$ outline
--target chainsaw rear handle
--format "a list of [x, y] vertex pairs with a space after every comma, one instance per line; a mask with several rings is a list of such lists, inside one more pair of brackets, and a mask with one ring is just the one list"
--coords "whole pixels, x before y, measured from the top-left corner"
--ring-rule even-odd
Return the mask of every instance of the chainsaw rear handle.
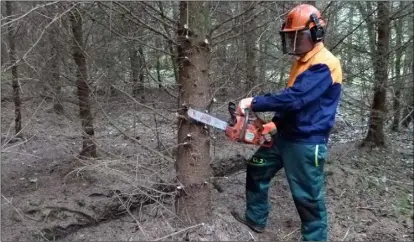
[[[228, 107], [228, 111], [229, 109], [231, 123], [230, 126], [233, 126], [237, 120], [236, 113], [237, 107], [235, 103], [231, 102], [229, 102]], [[246, 129], [249, 122], [249, 110], [250, 109], [246, 108], [244, 110], [244, 117], [245, 117], [241, 132], [240, 133], [240, 137], [239, 135], [240, 140], [243, 140], [243, 138], [245, 135]], [[257, 117], [256, 113], [255, 116]]]

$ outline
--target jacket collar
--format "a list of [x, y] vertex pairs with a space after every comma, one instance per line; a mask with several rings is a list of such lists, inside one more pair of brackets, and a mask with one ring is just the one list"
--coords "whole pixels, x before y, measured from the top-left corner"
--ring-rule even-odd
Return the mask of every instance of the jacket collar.
[[324, 45], [321, 41], [320, 43], [316, 44], [314, 48], [310, 51], [307, 53], [306, 54], [306, 55], [299, 59], [299, 61], [304, 62], [306, 62], [316, 54], [321, 51], [324, 47]]

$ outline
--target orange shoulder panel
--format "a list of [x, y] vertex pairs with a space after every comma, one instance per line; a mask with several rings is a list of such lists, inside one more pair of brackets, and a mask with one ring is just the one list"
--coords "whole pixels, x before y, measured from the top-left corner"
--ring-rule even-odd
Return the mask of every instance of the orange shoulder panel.
[[333, 83], [337, 83], [342, 84], [342, 70], [341, 65], [339, 59], [332, 54], [328, 49], [327, 50], [323, 44], [324, 43], [320, 43], [311, 51], [299, 60], [295, 60], [290, 70], [290, 74], [288, 83], [286, 87], [291, 87], [294, 83], [298, 75], [299, 75], [308, 69], [311, 65], [320, 64], [325, 64], [329, 67]]
[[311, 59], [312, 65], [317, 64], [325, 64], [329, 67], [330, 71], [333, 82], [334, 83], [342, 84], [342, 68], [339, 59], [332, 54], [328, 49], [324, 48], [319, 52]]

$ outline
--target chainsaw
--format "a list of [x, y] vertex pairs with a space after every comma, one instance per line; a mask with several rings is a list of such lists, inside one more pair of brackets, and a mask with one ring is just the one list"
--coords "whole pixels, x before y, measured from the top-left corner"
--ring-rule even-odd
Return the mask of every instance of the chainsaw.
[[[273, 133], [269, 130], [275, 130], [275, 124], [272, 122], [267, 124], [254, 113], [250, 114], [249, 109], [245, 109], [243, 114], [240, 108], [236, 106], [233, 102], [229, 102], [228, 106], [228, 110], [230, 114], [230, 118], [228, 122], [224, 121], [206, 113], [190, 108], [188, 109], [187, 113], [190, 118], [194, 120], [210, 126], [224, 131], [227, 138], [231, 141], [267, 147], [272, 147], [272, 141], [271, 136]], [[253, 115], [253, 118], [249, 117]]]

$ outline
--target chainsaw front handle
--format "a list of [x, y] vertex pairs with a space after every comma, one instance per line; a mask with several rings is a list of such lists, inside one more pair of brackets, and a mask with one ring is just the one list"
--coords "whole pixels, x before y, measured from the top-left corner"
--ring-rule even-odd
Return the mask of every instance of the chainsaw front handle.
[[240, 133], [240, 139], [242, 140], [245, 135], [248, 123], [249, 123], [249, 109], [247, 108], [245, 109], [244, 110], [245, 118], [244, 123], [242, 129], [242, 131]]

